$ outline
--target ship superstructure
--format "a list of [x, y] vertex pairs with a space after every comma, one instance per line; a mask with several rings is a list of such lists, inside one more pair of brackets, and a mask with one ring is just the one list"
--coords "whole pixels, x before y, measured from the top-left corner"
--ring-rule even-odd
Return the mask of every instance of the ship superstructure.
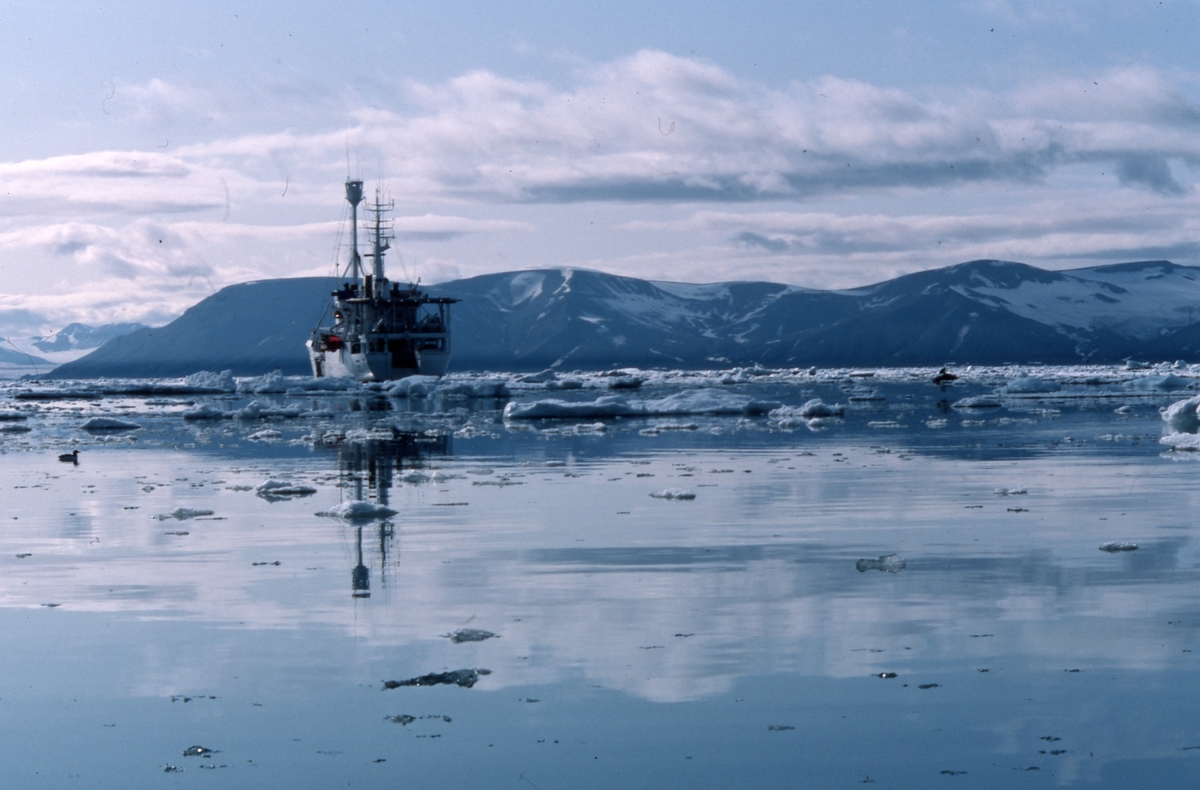
[[317, 326], [307, 343], [314, 376], [352, 377], [360, 381], [392, 380], [418, 374], [440, 376], [446, 372], [450, 357], [449, 306], [460, 300], [444, 297], [432, 297], [420, 290], [414, 282], [403, 287], [386, 279], [384, 257], [393, 238], [392, 223], [387, 215], [394, 207], [394, 202], [383, 203], [378, 196], [367, 207], [371, 251], [366, 254], [371, 260], [371, 271], [367, 274], [358, 250], [358, 208], [363, 199], [363, 181], [350, 179], [345, 183], [346, 198], [351, 206], [351, 251], [340, 288], [332, 293], [333, 326]]

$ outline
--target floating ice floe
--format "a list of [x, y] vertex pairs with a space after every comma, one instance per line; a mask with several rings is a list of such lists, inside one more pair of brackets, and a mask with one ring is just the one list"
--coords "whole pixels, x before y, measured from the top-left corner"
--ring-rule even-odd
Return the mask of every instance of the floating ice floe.
[[906, 561], [895, 554], [888, 554], [872, 559], [867, 558], [857, 560], [856, 565], [856, 569], [860, 572], [865, 572], [871, 570], [886, 571], [884, 572], [895, 573], [906, 568]]
[[520, 383], [545, 383], [553, 381], [557, 379], [557, 373], [551, 369], [546, 369], [538, 373], [528, 374], [517, 378], [516, 381]]
[[247, 439], [251, 441], [278, 441], [282, 439], [282, 432], [277, 430], [264, 428], [247, 435]]
[[999, 496], [1008, 496], [1027, 495], [1027, 488], [1016, 488], [1012, 489], [1006, 488], [995, 488], [994, 493]]
[[1161, 411], [1163, 420], [1166, 421], [1171, 430], [1178, 433], [1186, 433], [1197, 434], [1200, 430], [1200, 395], [1173, 403]]
[[280, 370], [276, 370], [263, 376], [244, 379], [237, 383], [237, 392], [256, 394], [265, 394], [284, 393], [289, 389]]
[[386, 384], [382, 390], [390, 397], [415, 399], [424, 398], [468, 399], [477, 398], [508, 398], [510, 392], [506, 381], [499, 379], [442, 379], [432, 376], [411, 376]]
[[231, 413], [220, 409], [210, 404], [201, 404], [191, 409], [185, 410], [181, 415], [185, 420], [198, 421], [215, 420], [226, 419], [230, 417]]
[[1200, 452], [1200, 435], [1193, 433], [1173, 433], [1160, 438], [1159, 442], [1175, 451]]
[[1185, 389], [1194, 383], [1194, 380], [1180, 377], [1173, 374], [1166, 374], [1159, 376], [1147, 376], [1134, 379], [1125, 383], [1124, 387], [1129, 390], [1139, 392], [1170, 392]]
[[467, 642], [480, 642], [496, 636], [496, 634], [485, 630], [475, 629], [461, 629], [443, 636], [450, 639], [455, 644]]
[[1130, 542], [1124, 542], [1115, 541], [1103, 543], [1099, 546], [1099, 550], [1109, 553], [1113, 553], [1126, 552], [1138, 550], [1138, 544]]
[[1001, 402], [992, 396], [983, 395], [965, 398], [957, 401], [952, 404], [953, 408], [960, 409], [974, 409], [997, 408], [1003, 407]]
[[1057, 392], [1061, 390], [1061, 384], [1056, 381], [1035, 377], [1023, 377], [1012, 380], [1001, 388], [1007, 394], [1033, 394]]
[[16, 392], [12, 397], [17, 400], [35, 401], [40, 400], [96, 400], [102, 398], [102, 393], [95, 390], [46, 388], [42, 390], [31, 390]]
[[298, 407], [286, 408], [274, 408], [261, 404], [257, 400], [253, 400], [243, 408], [232, 412], [231, 416], [236, 419], [241, 420], [267, 419], [272, 417], [291, 418], [299, 418], [304, 411]]
[[230, 369], [217, 373], [206, 371], [200, 371], [184, 378], [184, 384], [198, 392], [212, 391], [221, 392], [233, 392], [237, 390], [237, 383]]
[[774, 409], [769, 412], [768, 417], [778, 423], [779, 427], [787, 429], [805, 426], [812, 428], [820, 427], [822, 420], [842, 417], [847, 407], [841, 404], [827, 404], [817, 398], [808, 401], [799, 407], [783, 406]]
[[181, 507], [167, 514], [159, 514], [153, 517], [155, 520], [164, 521], [173, 518], [177, 520], [187, 520], [205, 516], [210, 516], [214, 515], [214, 511], [205, 509], [196, 509]]
[[556, 399], [539, 400], [526, 403], [510, 402], [504, 409], [504, 420], [593, 418], [602, 417], [640, 416], [731, 415], [753, 415], [764, 414], [779, 407], [779, 402], [762, 401], [747, 396], [707, 388], [677, 393], [663, 398], [642, 400], [631, 400], [619, 395], [602, 396], [593, 401], [567, 401]]
[[669, 500], [692, 500], [696, 498], [696, 494], [689, 490], [678, 488], [669, 488], [650, 493], [650, 497]]
[[345, 501], [327, 511], [319, 512], [315, 515], [326, 517], [338, 518], [346, 520], [368, 520], [381, 519], [396, 515], [397, 511], [391, 509], [375, 503], [359, 500]]
[[292, 482], [270, 479], [254, 488], [257, 495], [266, 499], [285, 499], [315, 494], [317, 490], [313, 487]]
[[143, 427], [139, 424], [114, 418], [102, 417], [93, 417], [84, 422], [80, 427], [84, 430], [99, 432], [104, 431], [125, 431], [138, 430]]
[[403, 687], [416, 686], [453, 685], [470, 688], [483, 676], [490, 675], [491, 671], [487, 669], [462, 669], [453, 671], [438, 673], [432, 673], [415, 678], [401, 681], [384, 681], [383, 688], [387, 690]]

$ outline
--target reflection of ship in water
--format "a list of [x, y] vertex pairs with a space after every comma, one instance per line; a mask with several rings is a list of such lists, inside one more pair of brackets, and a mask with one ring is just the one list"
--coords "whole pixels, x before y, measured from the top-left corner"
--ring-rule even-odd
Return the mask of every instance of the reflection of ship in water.
[[[392, 428], [392, 439], [374, 439], [362, 442], [347, 443], [338, 447], [340, 476], [343, 484], [353, 493], [353, 499], [372, 501], [387, 507], [394, 478], [406, 468], [418, 468], [425, 457], [451, 455], [451, 441], [448, 435], [429, 436], [422, 433], [401, 431]], [[352, 571], [352, 597], [359, 598], [370, 598], [370, 569], [364, 561], [364, 529], [377, 544], [381, 584], [386, 587], [387, 564], [395, 533], [393, 522], [389, 519], [376, 524], [355, 526], [355, 550], [356, 564]]]

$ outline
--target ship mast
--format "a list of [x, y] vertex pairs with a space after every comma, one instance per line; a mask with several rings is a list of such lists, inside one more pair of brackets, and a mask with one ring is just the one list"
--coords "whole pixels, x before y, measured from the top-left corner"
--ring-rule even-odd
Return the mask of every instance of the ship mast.
[[363, 193], [363, 182], [359, 180], [346, 180], [345, 185], [346, 198], [352, 207], [352, 250], [350, 264], [350, 275], [357, 287], [361, 276], [361, 261], [357, 246], [357, 206], [362, 201]]
[[372, 251], [370, 255], [373, 260], [372, 275], [377, 293], [370, 296], [382, 295], [386, 287], [384, 263], [384, 254], [390, 247], [390, 241], [394, 238], [391, 221], [385, 217], [385, 213], [394, 209], [394, 201], [383, 204], [380, 199], [379, 191], [377, 188], [374, 202], [367, 207], [373, 216], [372, 239]]

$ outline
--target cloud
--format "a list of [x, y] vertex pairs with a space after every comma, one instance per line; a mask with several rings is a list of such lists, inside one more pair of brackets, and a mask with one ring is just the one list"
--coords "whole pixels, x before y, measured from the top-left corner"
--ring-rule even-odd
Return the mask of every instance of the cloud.
[[703, 280], [750, 276], [822, 286], [842, 286], [977, 257], [1001, 257], [1054, 266], [1162, 252], [1200, 263], [1197, 197], [1190, 179], [1200, 159], [1200, 105], [1191, 99], [1194, 76], [1137, 66], [1015, 84], [1001, 91], [970, 88], [905, 90], [831, 75], [770, 88], [706, 60], [647, 50], [605, 63], [579, 66], [560, 85], [477, 70], [438, 83], [378, 77], [368, 103], [334, 87], [315, 88], [308, 104], [303, 81], [259, 80], [228, 96], [160, 78], [138, 85], [117, 83], [111, 111], [155, 142], [150, 150], [102, 150], [0, 164], [0, 264], [10, 273], [34, 262], [57, 274], [45, 282], [9, 277], [6, 286], [39, 315], [152, 322], [227, 284], [251, 279], [329, 273], [339, 256], [337, 214], [345, 209], [341, 189], [351, 149], [351, 172], [380, 174], [397, 203], [395, 263], [413, 264], [435, 279], [532, 266], [577, 265], [666, 279]]

